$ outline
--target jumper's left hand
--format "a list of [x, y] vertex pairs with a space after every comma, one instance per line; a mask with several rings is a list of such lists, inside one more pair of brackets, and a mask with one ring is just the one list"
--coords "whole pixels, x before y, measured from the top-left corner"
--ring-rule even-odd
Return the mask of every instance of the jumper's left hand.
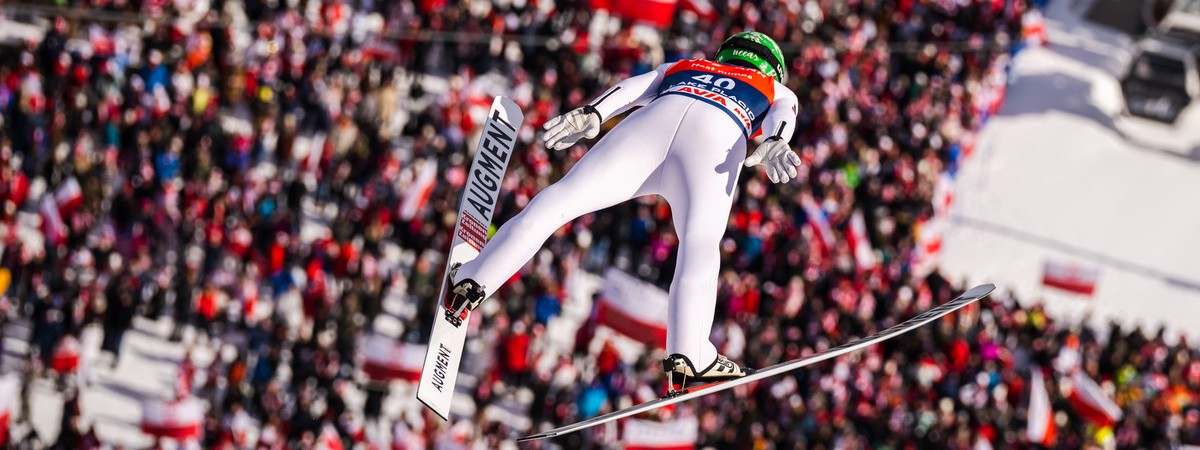
[[752, 167], [758, 165], [763, 165], [770, 180], [775, 183], [786, 183], [797, 176], [797, 168], [802, 162], [799, 157], [782, 138], [777, 136], [769, 138], [759, 145], [753, 154], [746, 158], [743, 164], [747, 167]]

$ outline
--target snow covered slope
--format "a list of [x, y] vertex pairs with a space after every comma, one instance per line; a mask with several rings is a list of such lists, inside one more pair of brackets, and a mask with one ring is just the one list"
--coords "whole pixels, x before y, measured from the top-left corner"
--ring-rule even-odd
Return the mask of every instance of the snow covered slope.
[[[1193, 342], [1200, 338], [1200, 200], [1200, 108], [1192, 105], [1173, 127], [1122, 115], [1122, 102], [1117, 79], [1128, 61], [1131, 44], [1123, 34], [1081, 22], [1064, 5], [1048, 13], [1049, 47], [1027, 49], [1015, 58], [1005, 105], [984, 129], [975, 154], [963, 165], [957, 179], [957, 197], [951, 211], [952, 220], [943, 242], [941, 265], [944, 274], [971, 284], [987, 281], [1012, 290], [1022, 302], [1044, 302], [1051, 314], [1071, 319], [1088, 318], [1095, 325], [1106, 325], [1110, 320], [1152, 328], [1165, 324], [1169, 340], [1185, 331]], [[1047, 259], [1096, 267], [1100, 270], [1094, 296], [1090, 298], [1042, 287], [1042, 267]]]

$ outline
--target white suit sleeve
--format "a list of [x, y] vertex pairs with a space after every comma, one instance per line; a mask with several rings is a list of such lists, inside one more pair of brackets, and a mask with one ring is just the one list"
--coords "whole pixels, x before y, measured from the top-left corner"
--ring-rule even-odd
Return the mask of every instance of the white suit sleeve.
[[652, 71], [623, 80], [589, 103], [600, 115], [602, 121], [606, 120], [637, 106], [643, 106], [655, 97], [666, 72], [674, 63], [669, 63], [661, 65]]
[[775, 86], [775, 98], [761, 125], [761, 131], [764, 139], [778, 136], [786, 142], [791, 140], [796, 126], [798, 111], [798, 100], [794, 92], [776, 81]]

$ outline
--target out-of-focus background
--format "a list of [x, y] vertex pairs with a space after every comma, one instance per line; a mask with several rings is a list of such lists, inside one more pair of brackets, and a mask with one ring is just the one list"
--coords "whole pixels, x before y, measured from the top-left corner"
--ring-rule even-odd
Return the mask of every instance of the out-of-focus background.
[[570, 168], [587, 146], [549, 153], [536, 141], [544, 121], [583, 104], [618, 80], [674, 60], [711, 56], [725, 36], [753, 28], [780, 41], [801, 107], [792, 146], [805, 160], [798, 180], [780, 187], [757, 171], [744, 170], [724, 243], [714, 339], [723, 353], [752, 367], [798, 358], [900, 322], [978, 283], [995, 282], [1000, 289], [980, 305], [864, 351], [742, 388], [528, 448], [903, 449], [1177, 449], [1200, 444], [1200, 267], [1193, 260], [1200, 250], [1200, 116], [1190, 104], [1199, 91], [1200, 2], [1185, 0], [589, 0], [11, 0], [0, 4], [0, 443], [15, 448], [515, 448], [514, 438], [657, 397], [662, 386], [657, 361], [676, 243], [666, 203], [648, 197], [574, 220], [474, 316], [450, 423], [441, 421], [416, 402], [414, 392], [462, 184], [484, 114], [496, 94], [512, 97], [527, 113], [518, 149], [505, 181], [495, 223], [501, 224]]

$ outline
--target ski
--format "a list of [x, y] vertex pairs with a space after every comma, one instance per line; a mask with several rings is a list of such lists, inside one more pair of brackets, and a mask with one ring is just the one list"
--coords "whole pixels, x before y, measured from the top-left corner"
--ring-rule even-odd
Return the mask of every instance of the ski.
[[523, 113], [513, 101], [505, 97], [496, 97], [489, 112], [464, 186], [452, 242], [438, 295], [434, 323], [427, 348], [416, 396], [424, 404], [444, 420], [448, 420], [471, 312], [465, 309], [463, 316], [455, 317], [447, 313], [442, 303], [449, 288], [449, 275], [452, 268], [475, 258], [487, 242], [489, 226], [496, 206], [501, 184], [516, 142], [518, 131], [523, 121]]
[[631, 407], [544, 432], [517, 439], [521, 442], [554, 437], [578, 431], [669, 405], [693, 399], [798, 369], [864, 348], [906, 333], [985, 297], [995, 289], [994, 284], [984, 284], [973, 288], [952, 300], [918, 315], [906, 321], [879, 332], [803, 358], [782, 363], [758, 370], [753, 374], [733, 380], [708, 384], [681, 391], [676, 395], [653, 400]]

